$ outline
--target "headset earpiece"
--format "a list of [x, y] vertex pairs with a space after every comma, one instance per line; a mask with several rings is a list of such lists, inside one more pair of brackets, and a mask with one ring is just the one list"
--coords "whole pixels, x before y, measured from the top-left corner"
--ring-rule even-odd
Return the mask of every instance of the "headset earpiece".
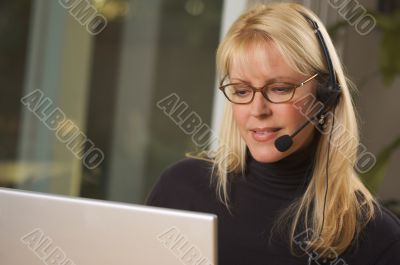
[[317, 100], [321, 102], [324, 106], [324, 110], [323, 113], [325, 113], [333, 109], [333, 108], [338, 102], [339, 98], [341, 94], [341, 90], [337, 88], [337, 86], [333, 87], [329, 80], [327, 81], [317, 84], [316, 94]]

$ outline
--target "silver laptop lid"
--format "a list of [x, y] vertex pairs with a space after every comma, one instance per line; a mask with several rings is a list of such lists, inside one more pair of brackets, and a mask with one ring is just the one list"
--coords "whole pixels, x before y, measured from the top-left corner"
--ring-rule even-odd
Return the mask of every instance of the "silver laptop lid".
[[154, 207], [109, 202], [87, 199], [58, 196], [0, 188], [0, 264], [18, 265], [90, 265], [133, 264], [137, 265], [158, 264], [169, 265], [176, 264], [217, 265], [217, 217], [211, 214], [165, 209]]

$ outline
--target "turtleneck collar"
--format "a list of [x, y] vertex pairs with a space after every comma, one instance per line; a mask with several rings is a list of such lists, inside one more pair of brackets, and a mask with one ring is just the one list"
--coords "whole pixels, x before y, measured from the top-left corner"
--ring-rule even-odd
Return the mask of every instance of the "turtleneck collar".
[[247, 161], [246, 159], [247, 166], [246, 179], [252, 181], [269, 189], [284, 190], [297, 190], [303, 187], [305, 188], [308, 183], [312, 172], [315, 154], [318, 142], [318, 137], [314, 137], [314, 139], [306, 146], [284, 158], [276, 162], [268, 163], [263, 163], [258, 161], [253, 158], [249, 150], [247, 148]]

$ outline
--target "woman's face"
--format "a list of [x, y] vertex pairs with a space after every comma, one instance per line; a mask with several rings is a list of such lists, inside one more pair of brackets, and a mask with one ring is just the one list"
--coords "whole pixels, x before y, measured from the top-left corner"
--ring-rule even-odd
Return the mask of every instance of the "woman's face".
[[[315, 81], [313, 80], [301, 87], [297, 88], [294, 96], [292, 100], [285, 103], [275, 104], [266, 100], [261, 93], [256, 92], [253, 101], [249, 104], [243, 105], [233, 104], [232, 106], [234, 119], [239, 129], [241, 135], [254, 158], [260, 162], [275, 162], [287, 156], [310, 143], [313, 137], [315, 129], [311, 123], [306, 127], [294, 138], [294, 142], [291, 148], [284, 152], [279, 151], [274, 147], [274, 142], [278, 137], [286, 134], [290, 135], [302, 125], [307, 119], [293, 103], [297, 100], [311, 93], [315, 96]], [[250, 45], [247, 51], [248, 57], [244, 60], [233, 60], [229, 71], [230, 83], [244, 82], [250, 84], [251, 86], [259, 88], [270, 82], [277, 83], [282, 82], [294, 84], [299, 84], [310, 77], [299, 74], [289, 67], [276, 47], [271, 41], [267, 45], [263, 46]], [[278, 128], [279, 130], [271, 133], [270, 128]]]

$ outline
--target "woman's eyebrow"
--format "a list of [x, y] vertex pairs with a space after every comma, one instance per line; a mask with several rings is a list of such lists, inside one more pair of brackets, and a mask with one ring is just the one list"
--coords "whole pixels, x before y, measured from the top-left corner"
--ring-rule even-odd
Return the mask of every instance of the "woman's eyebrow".
[[[296, 79], [285, 76], [280, 76], [265, 80], [264, 84], [266, 85], [280, 82], [287, 83], [298, 83], [300, 82]], [[232, 81], [238, 81], [247, 84], [251, 84], [251, 82], [245, 80], [240, 78], [233, 77], [229, 79]]]

